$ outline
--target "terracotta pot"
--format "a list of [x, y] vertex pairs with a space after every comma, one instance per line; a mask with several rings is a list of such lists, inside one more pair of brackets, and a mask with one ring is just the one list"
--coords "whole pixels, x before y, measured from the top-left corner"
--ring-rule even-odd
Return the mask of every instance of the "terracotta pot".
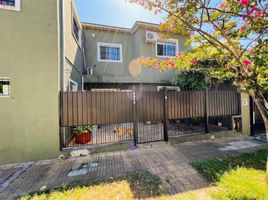
[[74, 136], [75, 134], [75, 143], [78, 144], [88, 144], [86, 143], [90, 142], [92, 133], [91, 132], [89, 129], [88, 133], [79, 134], [75, 133]]

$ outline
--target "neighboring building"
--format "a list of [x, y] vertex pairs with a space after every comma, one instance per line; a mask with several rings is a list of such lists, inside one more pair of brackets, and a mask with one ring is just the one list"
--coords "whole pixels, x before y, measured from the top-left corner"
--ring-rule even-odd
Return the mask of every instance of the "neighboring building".
[[162, 58], [176, 56], [179, 51], [186, 50], [184, 44], [188, 37], [189, 36], [183, 36], [173, 35], [167, 40], [160, 40], [159, 33], [159, 25], [137, 21], [131, 29], [108, 26], [96, 24], [82, 23], [85, 39], [86, 61], [88, 70], [88, 74], [83, 76], [85, 89], [100, 88], [127, 88], [133, 85], [143, 85], [143, 88], [146, 88], [150, 90], [154, 90], [158, 87], [156, 86], [169, 85], [173, 74], [172, 71], [159, 72], [157, 69], [149, 69], [145, 67], [139, 67], [138, 63], [133, 61], [142, 56], [158, 57]]
[[59, 136], [59, 90], [73, 90], [82, 89], [82, 74], [85, 69], [83, 55], [83, 37], [81, 24], [77, 14], [72, 0], [0, 0], [0, 24], [1, 28], [0, 65], [0, 164], [57, 157], [60, 153]]

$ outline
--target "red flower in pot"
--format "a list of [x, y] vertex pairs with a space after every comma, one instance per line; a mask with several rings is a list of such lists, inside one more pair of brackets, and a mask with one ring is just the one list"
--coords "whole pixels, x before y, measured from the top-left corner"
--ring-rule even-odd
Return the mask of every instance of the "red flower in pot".
[[75, 139], [75, 143], [78, 144], [86, 144], [90, 142], [92, 134], [92, 130], [91, 126], [76, 126], [73, 130]]

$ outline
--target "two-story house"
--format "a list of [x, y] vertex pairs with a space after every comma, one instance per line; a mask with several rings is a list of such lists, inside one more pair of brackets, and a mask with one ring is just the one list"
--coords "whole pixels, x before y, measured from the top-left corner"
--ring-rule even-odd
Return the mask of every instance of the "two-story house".
[[83, 30], [85, 37], [85, 49], [86, 55], [85, 59], [87, 64], [87, 74], [83, 76], [84, 88], [86, 89], [99, 88], [117, 88], [121, 89], [128, 88], [132, 85], [142, 85], [144, 89], [153, 90], [157, 89], [157, 86], [170, 85], [170, 83], [173, 73], [172, 71], [159, 72], [157, 69], [149, 69], [141, 66], [137, 60], [140, 56], [160, 57], [158, 58], [171, 57], [175, 57], [179, 51], [184, 51], [186, 47], [184, 44], [188, 37], [188, 36], [173, 35], [168, 39], [164, 40], [160, 40], [159, 33], [159, 25], [155, 24], [137, 21], [131, 29], [96, 24], [82, 23]]

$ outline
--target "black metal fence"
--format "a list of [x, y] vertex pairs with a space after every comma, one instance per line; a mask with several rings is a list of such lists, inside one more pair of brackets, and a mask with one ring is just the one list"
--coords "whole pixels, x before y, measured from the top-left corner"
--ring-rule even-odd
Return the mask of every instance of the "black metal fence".
[[[155, 141], [168, 140], [168, 137], [177, 136], [192, 133], [200, 133], [230, 129], [232, 125], [231, 116], [240, 114], [240, 94], [232, 90], [217, 90], [195, 91], [169, 91], [165, 89], [158, 91], [148, 91], [144, 92], [135, 88], [131, 90], [91, 91], [65, 92], [60, 92], [60, 99], [61, 104], [60, 115], [60, 124], [61, 128], [60, 132], [62, 148], [86, 145], [98, 145], [134, 141], [135, 144]], [[91, 130], [88, 134], [90, 134], [84, 141], [80, 141], [83, 134], [78, 135], [75, 129], [78, 126], [90, 126]]]

